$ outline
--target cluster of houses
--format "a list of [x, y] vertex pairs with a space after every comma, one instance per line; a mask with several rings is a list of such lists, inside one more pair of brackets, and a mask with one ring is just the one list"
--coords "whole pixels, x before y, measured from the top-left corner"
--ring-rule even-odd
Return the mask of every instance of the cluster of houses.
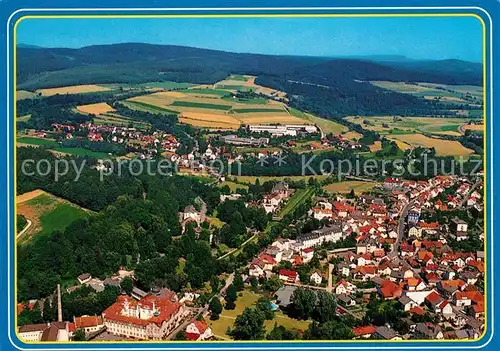
[[262, 202], [262, 206], [266, 213], [275, 213], [283, 205], [285, 201], [289, 199], [292, 194], [294, 193], [294, 189], [290, 189], [288, 184], [285, 182], [279, 182], [272, 187], [271, 193], [264, 195], [264, 198]]

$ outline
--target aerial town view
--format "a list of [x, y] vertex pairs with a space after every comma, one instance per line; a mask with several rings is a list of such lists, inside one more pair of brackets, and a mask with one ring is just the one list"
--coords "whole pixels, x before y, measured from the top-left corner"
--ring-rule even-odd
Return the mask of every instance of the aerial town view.
[[440, 18], [365, 19], [361, 18], [268, 18], [155, 19], [25, 19], [17, 27], [15, 114], [16, 191], [15, 308], [17, 338], [26, 343], [52, 342], [75, 343], [149, 341], [344, 340], [359, 341], [474, 340], [486, 331], [485, 194], [484, 170], [485, 122], [481, 25], [474, 17], [457, 17], [452, 28]]

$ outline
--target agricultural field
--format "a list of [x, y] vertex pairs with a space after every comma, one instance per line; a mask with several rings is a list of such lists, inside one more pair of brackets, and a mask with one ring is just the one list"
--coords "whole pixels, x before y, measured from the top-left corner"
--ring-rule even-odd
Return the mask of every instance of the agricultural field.
[[112, 90], [111, 88], [105, 86], [89, 84], [87, 85], [81, 85], [71, 86], [52, 88], [40, 89], [35, 92], [42, 94], [40, 96], [49, 96], [58, 94], [62, 95], [63, 94], [78, 94], [96, 92], [100, 92]]
[[34, 191], [17, 196], [16, 201], [17, 213], [23, 215], [27, 220], [31, 221], [31, 225], [23, 235], [19, 239], [20, 244], [24, 244], [33, 240], [38, 240], [49, 237], [55, 230], [63, 230], [69, 225], [76, 220], [84, 217], [88, 215], [89, 211], [78, 206], [70, 202], [40, 190], [34, 190]]
[[188, 83], [182, 83], [167, 81], [157, 82], [133, 83], [123, 83], [103, 84], [100, 85], [113, 89], [156, 89], [171, 90], [186, 89], [190, 87], [194, 86], [194, 84]]
[[[236, 75], [214, 85], [196, 86], [174, 91], [163, 91], [134, 97], [121, 102], [128, 107], [140, 110], [157, 113], [178, 113], [180, 122], [202, 128], [225, 130], [235, 130], [242, 124], [267, 124], [271, 123], [290, 124], [306, 124], [315, 123], [307, 116], [299, 116], [291, 114], [283, 103], [258, 96], [248, 98], [240, 97], [231, 97], [235, 84], [253, 86], [255, 77]], [[333, 123], [328, 127], [333, 128]], [[328, 125], [328, 122], [323, 125]], [[243, 90], [238, 88], [236, 90]]]
[[375, 141], [374, 144], [370, 145], [369, 146], [370, 151], [372, 152], [376, 152], [382, 149], [381, 141], [377, 140], [379, 141]]
[[380, 184], [373, 182], [368, 182], [353, 180], [351, 181], [345, 181], [329, 184], [323, 187], [323, 189], [331, 193], [349, 193], [353, 190], [357, 193], [367, 192], [372, 190], [376, 186]]
[[55, 154], [61, 155], [84, 156], [84, 157], [105, 158], [109, 158], [110, 156], [108, 153], [89, 150], [87, 149], [75, 147], [58, 147], [49, 150]]
[[114, 112], [115, 110], [114, 108], [110, 106], [106, 103], [97, 103], [93, 104], [83, 105], [77, 106], [77, 110], [82, 113], [97, 115], [99, 115], [108, 112]]
[[[474, 151], [463, 146], [460, 142], [452, 140], [447, 140], [435, 138], [431, 138], [426, 136], [422, 134], [407, 134], [393, 135], [387, 136], [388, 139], [393, 140], [397, 142], [399, 146], [405, 144], [409, 146], [405, 149], [412, 148], [421, 147], [426, 148], [430, 148], [434, 147], [436, 151], [436, 156], [467, 156], [471, 155]], [[400, 148], [404, 150], [401, 146]]]
[[295, 115], [296, 111], [302, 114], [304, 114], [306, 119], [312, 123], [316, 125], [321, 129], [323, 133], [328, 134], [332, 133], [333, 134], [339, 134], [349, 131], [348, 127], [347, 127], [336, 122], [335, 121], [322, 118], [290, 108], [291, 115]]
[[59, 145], [55, 140], [51, 139], [40, 138], [34, 137], [25, 136], [21, 136], [16, 139], [18, 145], [21, 144], [21, 145], [42, 146], [51, 146], [56, 147]]
[[[252, 292], [248, 290], [244, 290], [238, 294], [238, 298], [235, 304], [236, 306], [234, 310], [228, 310], [224, 309], [217, 321], [207, 320], [210, 327], [218, 339], [229, 340], [232, 338], [226, 334], [226, 331], [234, 326], [236, 317], [241, 314], [245, 308], [254, 306], [263, 295]], [[268, 332], [274, 327], [275, 323], [283, 326], [288, 329], [305, 331], [311, 322], [307, 321], [293, 319], [287, 316], [280, 311], [276, 311], [274, 320], [265, 321], [265, 327]]]
[[[464, 124], [469, 122], [469, 118], [443, 118], [421, 117], [405, 117], [383, 116], [374, 117], [354, 116], [349, 117], [344, 117], [347, 121], [361, 125], [365, 129], [375, 131], [381, 134], [388, 135], [410, 134], [419, 133], [426, 133], [440, 135], [451, 135], [458, 136], [462, 135], [459, 128]], [[365, 123], [366, 120], [368, 124]]]
[[29, 115], [22, 116], [18, 116], [16, 120], [16, 122], [24, 122], [28, 121], [31, 117], [31, 114], [27, 114]]
[[33, 98], [37, 96], [37, 94], [29, 91], [23, 90], [20, 90], [16, 91], [16, 100], [21, 100], [29, 98]]
[[352, 131], [350, 130], [346, 132], [341, 134], [344, 139], [350, 140], [357, 141], [361, 138], [363, 137], [363, 135], [355, 131]]
[[415, 96], [428, 100], [436, 100], [442, 102], [465, 104], [477, 107], [481, 105], [483, 100], [483, 96], [482, 87], [478, 86], [458, 85], [433, 84], [431, 83], [412, 83], [400, 82], [378, 81], [372, 81], [371, 83], [379, 87], [401, 93], [409, 94]]

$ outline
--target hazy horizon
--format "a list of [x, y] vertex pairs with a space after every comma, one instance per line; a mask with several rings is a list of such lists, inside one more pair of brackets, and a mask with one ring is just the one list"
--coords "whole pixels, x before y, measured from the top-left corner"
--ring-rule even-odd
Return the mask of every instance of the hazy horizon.
[[137, 43], [184, 46], [241, 53], [276, 55], [327, 57], [366, 56], [398, 56], [416, 60], [433, 60], [454, 59], [473, 62], [482, 62], [482, 26], [475, 17], [429, 17], [323, 18], [267, 18], [128, 18], [124, 19], [108, 18], [79, 18], [71, 19], [49, 18], [30, 18], [20, 22], [17, 31], [17, 39], [19, 43], [50, 48], [78, 48], [95, 45], [109, 45], [123, 43]]

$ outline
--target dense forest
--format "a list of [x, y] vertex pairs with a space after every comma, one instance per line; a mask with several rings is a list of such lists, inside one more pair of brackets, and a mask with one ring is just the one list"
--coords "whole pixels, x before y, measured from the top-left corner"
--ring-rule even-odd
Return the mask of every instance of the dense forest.
[[[179, 176], [165, 177], [145, 175], [134, 178], [125, 174], [109, 176], [100, 181], [98, 172], [90, 167], [85, 166], [78, 182], [73, 181], [76, 174], [74, 170], [58, 182], [54, 182], [50, 175], [29, 177], [19, 170], [18, 193], [40, 188], [80, 205], [99, 212], [73, 223], [62, 232], [54, 232], [49, 240], [37, 241], [19, 247], [18, 255], [19, 271], [19, 296], [21, 300], [47, 296], [53, 292], [56, 284], [62, 280], [70, 279], [84, 272], [100, 277], [113, 274], [121, 266], [136, 268], [138, 279], [145, 287], [154, 284], [150, 275], [156, 279], [164, 278], [163, 286], [169, 279], [165, 275], [173, 273], [180, 257], [187, 260], [185, 281], [176, 283], [177, 290], [189, 283], [196, 288], [215, 274], [216, 268], [208, 242], [195, 239], [191, 228], [173, 245], [171, 237], [180, 235], [178, 214], [186, 205], [193, 204], [195, 198], [202, 197], [206, 203], [208, 213], [212, 212], [218, 203], [220, 191], [192, 178]], [[18, 166], [26, 159], [46, 159], [53, 162], [56, 158], [47, 151], [33, 148], [18, 148]]]

